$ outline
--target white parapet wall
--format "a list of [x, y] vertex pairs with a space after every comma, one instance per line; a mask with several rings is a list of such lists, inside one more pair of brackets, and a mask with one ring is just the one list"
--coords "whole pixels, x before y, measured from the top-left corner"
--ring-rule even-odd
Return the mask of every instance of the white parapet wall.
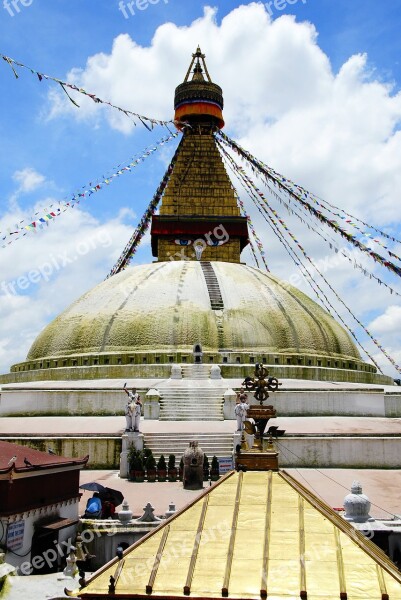
[[[122, 389], [124, 380], [87, 380], [78, 382], [37, 382], [30, 384], [7, 384], [2, 386], [0, 393], [0, 416], [24, 415], [28, 416], [45, 415], [61, 416], [66, 415], [123, 415], [126, 397]], [[279, 391], [271, 394], [267, 403], [273, 404], [280, 416], [356, 416], [401, 417], [401, 394], [396, 387], [371, 386], [301, 381], [294, 387], [293, 382], [284, 382]], [[128, 387], [137, 387], [142, 398], [146, 419], [158, 419], [160, 394], [165, 397], [171, 386], [182, 386], [190, 395], [191, 381], [153, 380], [132, 380]], [[233, 390], [239, 389], [241, 382], [232, 380], [225, 385], [224, 379], [213, 382], [209, 379], [207, 386], [213, 388], [220, 387], [225, 419], [234, 419], [234, 410], [236, 397]], [[194, 386], [194, 399], [199, 391], [200, 381], [195, 381]], [[248, 401], [253, 402], [252, 393], [248, 393]]]
[[280, 438], [276, 443], [276, 447], [279, 452], [279, 461], [280, 467], [341, 468], [400, 469], [401, 443], [401, 437], [369, 437], [317, 436], [297, 437]]

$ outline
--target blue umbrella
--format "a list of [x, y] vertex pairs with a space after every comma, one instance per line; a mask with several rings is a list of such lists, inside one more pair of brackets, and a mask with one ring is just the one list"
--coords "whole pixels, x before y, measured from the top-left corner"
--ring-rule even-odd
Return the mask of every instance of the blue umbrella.
[[96, 482], [88, 482], [90, 483], [83, 484], [79, 486], [81, 490], [82, 489], [90, 491], [99, 492], [103, 492], [107, 489], [104, 486]]
[[122, 502], [124, 498], [123, 494], [119, 491], [111, 488], [106, 487], [96, 482], [91, 482], [78, 486], [82, 489], [95, 492], [99, 492], [99, 496], [102, 501], [107, 500], [111, 501], [115, 506], [119, 506]]

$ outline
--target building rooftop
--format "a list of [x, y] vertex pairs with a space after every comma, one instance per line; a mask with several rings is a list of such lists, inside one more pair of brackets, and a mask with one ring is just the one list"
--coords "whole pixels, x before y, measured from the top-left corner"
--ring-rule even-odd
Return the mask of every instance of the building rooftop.
[[82, 465], [86, 464], [88, 457], [72, 459], [51, 454], [32, 449], [28, 447], [4, 441], [0, 441], [0, 474], [9, 472], [13, 470], [17, 472], [25, 472], [47, 469], [62, 466]]
[[81, 591], [73, 592], [81, 598], [131, 597], [144, 598], [222, 598], [300, 598], [333, 600], [347, 597], [355, 600], [380, 599], [384, 598], [401, 599], [401, 575], [385, 554], [294, 479], [284, 472], [251, 472], [231, 473], [159, 528], [128, 549], [121, 560], [116, 558], [96, 573]]

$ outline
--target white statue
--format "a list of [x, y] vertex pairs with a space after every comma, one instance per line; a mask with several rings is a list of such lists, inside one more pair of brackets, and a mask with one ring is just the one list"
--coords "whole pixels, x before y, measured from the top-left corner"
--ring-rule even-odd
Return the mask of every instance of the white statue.
[[137, 393], [136, 388], [132, 388], [132, 391], [129, 391], [126, 387], [125, 383], [123, 388], [129, 399], [125, 407], [126, 427], [126, 432], [132, 431], [135, 432], [139, 432], [139, 426], [140, 422], [141, 410], [142, 406], [139, 394]]
[[234, 410], [237, 422], [237, 431], [242, 431], [244, 428], [244, 423], [246, 419], [249, 406], [246, 401], [247, 399], [247, 394], [243, 393], [237, 394], [237, 403]]

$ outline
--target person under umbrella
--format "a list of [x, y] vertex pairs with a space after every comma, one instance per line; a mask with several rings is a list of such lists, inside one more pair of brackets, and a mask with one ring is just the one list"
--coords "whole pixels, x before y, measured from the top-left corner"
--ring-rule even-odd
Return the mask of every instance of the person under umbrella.
[[93, 496], [88, 500], [84, 514], [84, 518], [93, 519], [97, 519], [101, 517], [102, 513], [102, 503], [100, 497], [99, 492], [94, 492]]

